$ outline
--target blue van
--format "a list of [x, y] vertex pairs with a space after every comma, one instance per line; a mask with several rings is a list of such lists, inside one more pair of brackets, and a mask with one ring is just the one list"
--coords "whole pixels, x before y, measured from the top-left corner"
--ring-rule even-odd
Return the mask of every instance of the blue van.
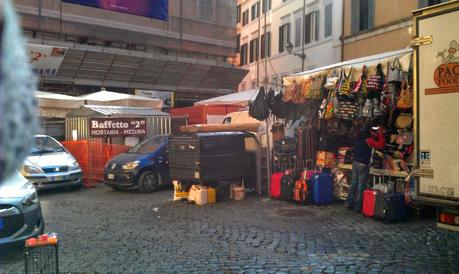
[[104, 171], [104, 179], [106, 184], [114, 189], [137, 189], [141, 192], [146, 193], [152, 192], [162, 185], [166, 185], [171, 183], [169, 176], [168, 143], [168, 136], [164, 135], [160, 135], [145, 140], [133, 147], [127, 152], [119, 155], [115, 157], [106, 164]]

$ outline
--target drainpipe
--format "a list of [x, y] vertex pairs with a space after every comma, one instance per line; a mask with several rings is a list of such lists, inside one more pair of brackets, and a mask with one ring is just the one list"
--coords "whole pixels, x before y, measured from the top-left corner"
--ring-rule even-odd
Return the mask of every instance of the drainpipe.
[[[341, 3], [343, 3], [342, 12], [342, 16], [341, 20], [342, 22], [341, 27], [342, 25], [340, 38], [341, 42], [341, 62], [345, 61], [344, 60], [344, 27], [345, 19], [344, 21], [345, 15], [345, 4], [346, 0], [345, 0]], [[352, 6], [352, 3], [351, 4]]]
[[302, 27], [303, 32], [301, 36], [302, 40], [302, 72], [304, 72], [305, 53], [305, 20], [306, 4], [306, 0], [303, 0], [303, 9], [301, 21], [303, 26]]

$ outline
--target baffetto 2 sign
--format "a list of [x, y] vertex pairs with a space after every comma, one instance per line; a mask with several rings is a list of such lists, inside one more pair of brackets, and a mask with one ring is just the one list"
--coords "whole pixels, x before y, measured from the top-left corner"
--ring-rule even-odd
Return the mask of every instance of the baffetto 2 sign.
[[146, 118], [94, 118], [90, 120], [90, 136], [98, 138], [99, 137], [114, 137], [137, 136], [145, 136], [147, 133], [146, 122]]
[[425, 95], [430, 95], [459, 92], [459, 59], [456, 55], [459, 51], [459, 45], [457, 41], [454, 40], [449, 43], [449, 48], [437, 54], [437, 57], [441, 57], [443, 63], [435, 69], [434, 74], [434, 80], [438, 88], [425, 89]]

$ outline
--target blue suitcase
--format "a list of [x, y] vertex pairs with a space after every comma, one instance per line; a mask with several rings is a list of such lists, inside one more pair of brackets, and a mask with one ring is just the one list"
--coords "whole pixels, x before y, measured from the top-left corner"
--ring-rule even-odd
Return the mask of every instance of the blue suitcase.
[[331, 174], [325, 173], [319, 173], [321, 174], [316, 174], [311, 178], [312, 194], [311, 198], [313, 203], [317, 205], [323, 205], [330, 204], [333, 200], [333, 178]]

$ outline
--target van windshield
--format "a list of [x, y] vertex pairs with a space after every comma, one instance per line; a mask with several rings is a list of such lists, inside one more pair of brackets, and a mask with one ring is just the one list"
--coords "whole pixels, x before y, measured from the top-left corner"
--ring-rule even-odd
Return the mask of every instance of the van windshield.
[[150, 153], [156, 150], [163, 144], [167, 142], [167, 136], [163, 135], [159, 135], [161, 136], [156, 136], [145, 140], [135, 146], [128, 151], [128, 153], [142, 154], [146, 153]]
[[48, 136], [35, 136], [34, 139], [34, 143], [30, 154], [33, 155], [38, 155], [51, 153], [64, 152], [65, 150], [63, 146], [58, 142], [54, 139]]

